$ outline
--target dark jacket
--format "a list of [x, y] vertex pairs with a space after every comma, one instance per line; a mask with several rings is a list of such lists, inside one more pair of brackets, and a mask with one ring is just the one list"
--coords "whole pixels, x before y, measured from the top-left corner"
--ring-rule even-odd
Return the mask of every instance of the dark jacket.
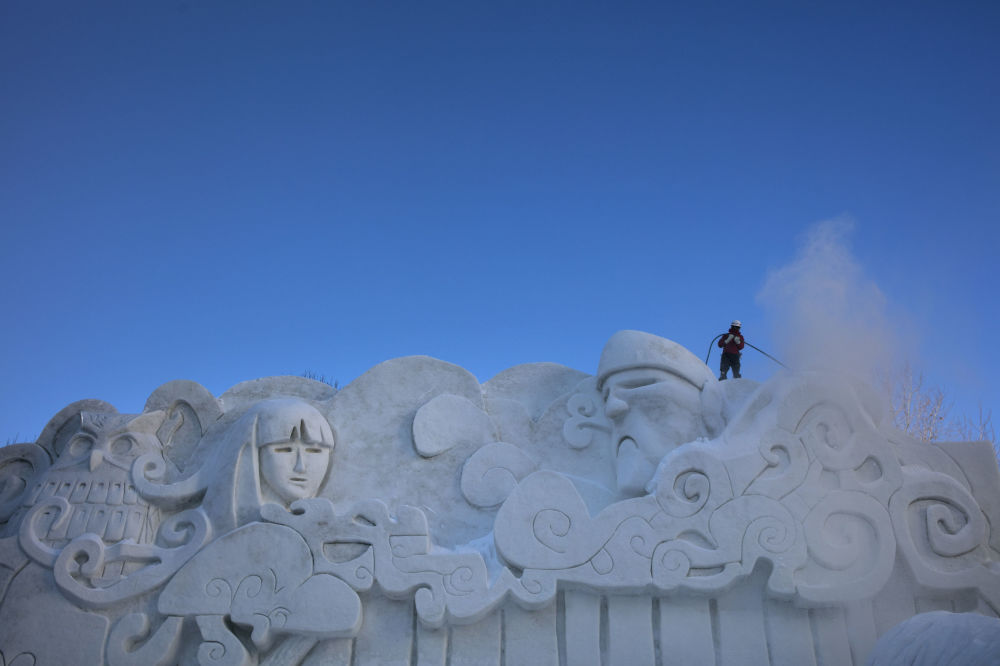
[[[733, 354], [739, 354], [743, 348], [745, 341], [739, 328], [735, 327], [731, 327], [728, 332], [722, 335], [717, 344], [722, 349], [724, 353]], [[727, 341], [730, 335], [734, 336], [728, 343]]]

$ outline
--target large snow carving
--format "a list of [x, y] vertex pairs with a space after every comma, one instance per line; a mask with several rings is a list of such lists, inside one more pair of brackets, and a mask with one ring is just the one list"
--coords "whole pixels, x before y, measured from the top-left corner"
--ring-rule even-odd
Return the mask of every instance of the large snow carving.
[[460, 367], [420, 356], [381, 363], [340, 392], [307, 378], [277, 377], [242, 383], [217, 398], [195, 382], [174, 381], [153, 391], [142, 414], [124, 415], [99, 400], [75, 402], [55, 415], [36, 443], [0, 447], [0, 664], [35, 664], [425, 664], [776, 664], [865, 663], [880, 636], [879, 663], [909, 649], [896, 625], [952, 627], [940, 618], [999, 615], [1000, 587], [1000, 473], [988, 443], [919, 443], [892, 428], [875, 393], [852, 378], [788, 373], [760, 385], [745, 379], [722, 382], [685, 348], [647, 332], [623, 331], [609, 339], [593, 376], [552, 364], [517, 365], [482, 385]]

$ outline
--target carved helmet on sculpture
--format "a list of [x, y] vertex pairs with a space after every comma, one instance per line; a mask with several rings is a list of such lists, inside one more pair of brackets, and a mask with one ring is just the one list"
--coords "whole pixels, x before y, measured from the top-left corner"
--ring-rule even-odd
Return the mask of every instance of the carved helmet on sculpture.
[[715, 379], [714, 373], [687, 349], [675, 342], [649, 333], [632, 330], [624, 330], [616, 333], [608, 340], [602, 352], [598, 366], [598, 388], [602, 387], [606, 379], [614, 373], [637, 368], [654, 368], [666, 371], [687, 381], [700, 390], [704, 388], [706, 383]]
[[674, 341], [641, 331], [623, 330], [612, 335], [603, 349], [598, 366], [597, 387], [600, 392], [609, 377], [618, 372], [642, 368], [653, 368], [665, 371], [686, 381], [699, 391], [706, 434], [714, 436], [720, 433], [725, 424], [722, 414], [723, 400], [720, 384], [711, 369], [687, 349]]

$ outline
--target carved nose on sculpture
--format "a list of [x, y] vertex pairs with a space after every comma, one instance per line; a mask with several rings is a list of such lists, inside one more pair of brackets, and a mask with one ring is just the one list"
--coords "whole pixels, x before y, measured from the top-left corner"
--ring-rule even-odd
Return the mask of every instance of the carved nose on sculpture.
[[628, 403], [615, 396], [613, 393], [607, 399], [605, 406], [605, 415], [609, 418], [613, 419], [624, 415], [629, 409]]
[[95, 450], [91, 452], [89, 463], [89, 469], [92, 473], [100, 466], [103, 461], [103, 452], [99, 450]]
[[304, 472], [304, 465], [302, 453], [302, 449], [299, 447], [297, 447], [296, 454], [296, 463], [294, 467], [294, 471], [299, 472]]

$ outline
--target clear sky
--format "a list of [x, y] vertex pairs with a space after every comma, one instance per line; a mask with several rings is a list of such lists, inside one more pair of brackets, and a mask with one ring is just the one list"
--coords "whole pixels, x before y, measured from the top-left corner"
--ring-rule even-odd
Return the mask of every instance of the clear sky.
[[[345, 384], [384, 359], [424, 353], [461, 365], [483, 380], [518, 362], [553, 361], [593, 373], [604, 341], [616, 330], [633, 327], [673, 338], [704, 358], [711, 338], [740, 317], [749, 341], [782, 358], [789, 330], [820, 356], [842, 328], [834, 316], [820, 333], [800, 335], [795, 314], [762, 296], [769, 278], [814, 260], [807, 250], [817, 222], [835, 217], [854, 221], [834, 241], [851, 270], [828, 269], [832, 282], [804, 300], [823, 310], [825, 288], [847, 296], [833, 314], [853, 321], [884, 317], [885, 357], [911, 353], [930, 380], [949, 389], [963, 410], [981, 402], [1000, 411], [996, 381], [1000, 327], [997, 292], [1000, 233], [1000, 2], [704, 2], [57, 2], [11, 0], [0, 6], [0, 440], [33, 441], [50, 417], [73, 400], [94, 397], [136, 413], [156, 386], [175, 378], [195, 379], [218, 395], [235, 383], [261, 376], [315, 371]], [[744, 376], [765, 380], [777, 366], [750, 349], [744, 356]]]

